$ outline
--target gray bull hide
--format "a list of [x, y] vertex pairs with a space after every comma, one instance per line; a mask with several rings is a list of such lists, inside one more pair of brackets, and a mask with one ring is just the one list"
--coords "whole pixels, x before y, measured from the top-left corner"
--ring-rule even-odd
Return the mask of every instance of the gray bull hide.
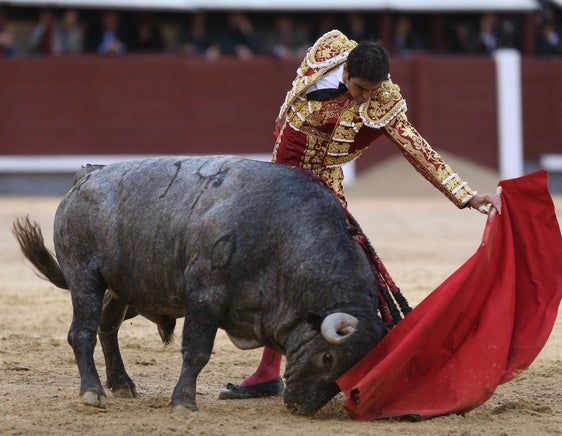
[[136, 386], [125, 371], [117, 340], [118, 328], [125, 317], [138, 313], [156, 323], [163, 341], [170, 341], [177, 318], [185, 317], [182, 342], [183, 363], [179, 380], [172, 394], [172, 406], [179, 411], [196, 410], [196, 379], [210, 357], [218, 327], [225, 330], [235, 345], [244, 349], [266, 346], [286, 355], [284, 402], [292, 412], [312, 415], [339, 391], [335, 381], [373, 348], [384, 334], [384, 327], [377, 313], [378, 297], [374, 274], [361, 248], [348, 232], [345, 210], [325, 186], [296, 168], [227, 156], [165, 157], [86, 168], [60, 203], [55, 217], [54, 240], [56, 259], [45, 247], [39, 227], [28, 220], [17, 220], [13, 229], [25, 255], [48, 280], [72, 293], [73, 319], [68, 336], [80, 372], [82, 402], [104, 408], [105, 394], [93, 361], [97, 332], [105, 356], [108, 384], [116, 396], [136, 397]]

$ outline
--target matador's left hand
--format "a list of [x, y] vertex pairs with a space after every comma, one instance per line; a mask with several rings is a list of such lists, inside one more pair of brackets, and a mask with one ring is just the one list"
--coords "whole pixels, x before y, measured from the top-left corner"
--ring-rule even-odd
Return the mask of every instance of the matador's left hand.
[[469, 202], [469, 206], [479, 211], [484, 214], [488, 214], [495, 213], [494, 210], [499, 214], [501, 214], [501, 187], [498, 187], [495, 195], [486, 193], [487, 194], [478, 194], [473, 197]]

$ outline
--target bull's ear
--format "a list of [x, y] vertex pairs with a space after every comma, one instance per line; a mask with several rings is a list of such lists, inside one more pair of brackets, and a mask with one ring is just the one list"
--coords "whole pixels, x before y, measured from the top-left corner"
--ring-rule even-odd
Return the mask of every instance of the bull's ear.
[[312, 325], [315, 330], [320, 331], [322, 323], [326, 316], [326, 314], [324, 313], [308, 312], [306, 316], [306, 321], [310, 324]]

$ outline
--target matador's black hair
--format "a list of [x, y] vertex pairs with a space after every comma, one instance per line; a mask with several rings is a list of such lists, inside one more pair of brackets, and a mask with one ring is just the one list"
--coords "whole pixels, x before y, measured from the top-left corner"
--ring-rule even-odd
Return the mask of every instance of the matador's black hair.
[[347, 61], [347, 71], [350, 78], [355, 77], [371, 83], [377, 83], [387, 79], [389, 72], [389, 57], [384, 47], [373, 41], [363, 40], [349, 53]]

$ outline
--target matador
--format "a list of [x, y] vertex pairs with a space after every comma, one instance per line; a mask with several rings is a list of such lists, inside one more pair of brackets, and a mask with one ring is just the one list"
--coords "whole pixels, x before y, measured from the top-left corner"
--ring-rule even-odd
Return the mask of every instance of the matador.
[[[485, 214], [494, 209], [501, 213], [501, 199], [499, 195], [479, 194], [444, 162], [442, 158], [415, 129], [406, 116], [407, 106], [398, 86], [390, 78], [386, 51], [377, 43], [370, 41], [355, 42], [336, 29], [320, 37], [307, 53], [297, 70], [297, 75], [281, 107], [275, 124], [277, 136], [272, 161], [306, 169], [323, 180], [332, 189], [343, 205], [347, 207], [343, 189], [343, 174], [342, 165], [355, 159], [382, 135], [389, 137], [415, 169], [459, 208], [472, 207]], [[238, 385], [228, 384], [218, 397], [222, 399], [237, 399], [280, 395], [284, 389], [280, 374], [281, 355], [265, 347], [262, 359], [257, 371]]]

